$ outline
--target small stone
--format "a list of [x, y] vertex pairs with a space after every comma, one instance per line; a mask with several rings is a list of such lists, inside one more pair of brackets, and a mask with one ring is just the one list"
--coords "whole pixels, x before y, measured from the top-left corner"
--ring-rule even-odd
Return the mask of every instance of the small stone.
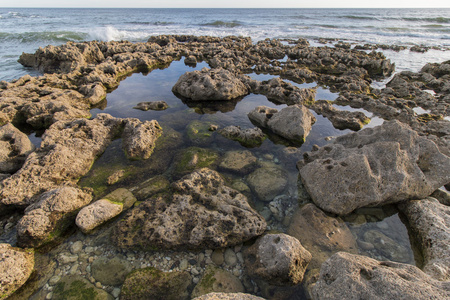
[[73, 254], [77, 254], [81, 252], [83, 246], [83, 242], [81, 241], [76, 241], [76, 242], [72, 244], [70, 248], [70, 252]]
[[88, 253], [90, 253], [94, 251], [93, 247], [89, 246], [85, 248], [85, 252]]
[[102, 288], [102, 284], [100, 282], [96, 282], [95, 285], [95, 287], [100, 288]]
[[232, 250], [229, 248], [227, 248], [224, 253], [224, 260], [227, 265], [231, 267], [234, 267], [237, 263], [237, 259], [236, 255], [233, 250]]
[[201, 262], [205, 259], [205, 257], [204, 253], [200, 253], [198, 256], [198, 261]]
[[207, 249], [209, 250], [205, 250], [205, 255], [209, 257], [212, 255], [213, 251], [214, 250]]
[[236, 245], [234, 248], [234, 252], [237, 253], [241, 251], [243, 244], [238, 244], [240, 245]]
[[219, 266], [223, 264], [224, 260], [224, 256], [223, 251], [222, 249], [216, 249], [212, 254], [211, 258], [214, 263]]
[[218, 125], [211, 124], [209, 128], [209, 131], [216, 131], [218, 129]]
[[69, 272], [69, 274], [74, 275], [77, 273], [78, 269], [78, 265], [73, 265], [75, 266], [72, 266]]
[[61, 277], [62, 276], [56, 275], [52, 277], [51, 277], [48, 283], [50, 283], [48, 284], [52, 286], [54, 285], [58, 282], [60, 281]]
[[196, 284], [199, 282], [199, 278], [198, 277], [194, 277], [193, 279], [193, 283]]
[[191, 270], [191, 274], [195, 276], [200, 274], [197, 270], [196, 268], [192, 268]]
[[121, 289], [119, 288], [114, 288], [112, 292], [111, 291], [112, 296], [116, 298], [119, 297]]
[[188, 264], [195, 265], [197, 264], [197, 261], [194, 259], [190, 259], [188, 262], [190, 263]]
[[58, 262], [63, 265], [75, 262], [78, 260], [78, 255], [72, 255], [68, 253], [61, 253], [58, 257]]
[[180, 270], [186, 270], [188, 267], [188, 261], [186, 259], [182, 259], [184, 260], [181, 260], [179, 267]]
[[236, 255], [237, 258], [240, 264], [243, 264], [244, 262], [243, 254], [240, 252], [239, 251]]
[[53, 298], [53, 292], [51, 292], [46, 295], [46, 299], [49, 300]]

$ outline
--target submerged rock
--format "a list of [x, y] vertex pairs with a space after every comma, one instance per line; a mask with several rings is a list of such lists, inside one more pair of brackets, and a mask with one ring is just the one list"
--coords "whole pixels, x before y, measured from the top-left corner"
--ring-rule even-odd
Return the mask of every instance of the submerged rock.
[[397, 121], [391, 121], [377, 127], [338, 137], [333, 144], [322, 147], [318, 151], [306, 153], [304, 160], [298, 163], [301, 178], [308, 192], [316, 204], [324, 210], [338, 214], [347, 214], [360, 207], [369, 206], [377, 206], [394, 203], [413, 198], [421, 199], [429, 195], [438, 188], [450, 181], [450, 158], [442, 154], [434, 143], [418, 134], [405, 125]]
[[200, 101], [231, 100], [245, 95], [249, 92], [247, 88], [234, 74], [227, 70], [219, 68], [220, 69], [210, 69], [204, 68], [200, 71], [188, 72], [181, 76], [172, 89], [173, 92], [191, 100]]
[[64, 186], [42, 194], [35, 203], [26, 208], [25, 214], [17, 224], [17, 230], [18, 244], [23, 247], [38, 247], [53, 240], [63, 233], [72, 225], [78, 211], [84, 206], [92, 201], [93, 196], [77, 188]]
[[27, 156], [33, 151], [34, 151], [35, 147], [26, 135], [16, 128], [10, 123], [9, 123], [0, 127], [0, 173], [13, 173], [21, 168]]
[[201, 296], [212, 292], [235, 293], [243, 293], [245, 290], [240, 280], [229, 272], [225, 270], [211, 266], [209, 266], [205, 271], [203, 276], [192, 292], [192, 296], [193, 298]]
[[248, 148], [259, 147], [266, 138], [266, 135], [262, 131], [262, 130], [256, 127], [251, 129], [242, 129], [237, 126], [228, 126], [224, 128], [219, 130], [217, 132], [226, 138], [237, 141], [243, 146]]
[[[380, 253], [381, 253], [384, 258], [397, 262], [406, 263], [412, 260], [410, 256], [407, 248], [395, 242], [395, 241], [379, 231], [375, 230], [370, 230], [365, 232], [363, 236], [365, 242], [371, 245]], [[360, 240], [359, 242], [360, 246], [363, 245]]]
[[288, 181], [288, 177], [286, 171], [280, 168], [276, 167], [262, 167], [248, 175], [247, 179], [246, 179], [249, 186], [256, 195], [260, 201], [269, 202], [273, 200], [277, 196], [281, 194], [285, 189], [287, 185]]
[[186, 272], [163, 272], [157, 269], [151, 267], [132, 271], [126, 278], [121, 290], [120, 299], [124, 300], [145, 299], [150, 299], [161, 300], [165, 299], [170, 300], [185, 300], [189, 299], [189, 293], [188, 288], [192, 280], [191, 276]]
[[19, 248], [15, 248], [8, 244], [0, 244], [0, 299], [5, 299], [12, 294], [26, 282], [32, 273], [34, 266], [34, 252], [30, 250], [24, 250]]
[[195, 170], [207, 167], [213, 169], [216, 167], [219, 159], [219, 155], [216, 151], [206, 148], [190, 147], [180, 151], [180, 152], [175, 155], [174, 162], [174, 177], [179, 178], [192, 172]]
[[256, 168], [257, 158], [249, 151], [246, 150], [242, 151], [232, 151], [226, 152], [220, 164], [219, 163], [219, 168], [220, 168], [226, 171], [233, 172], [241, 174], [247, 174]]
[[254, 110], [248, 114], [249, 119], [256, 125], [268, 129], [282, 137], [293, 142], [302, 144], [309, 133], [313, 124], [315, 123], [316, 119], [306, 107], [302, 105], [294, 105], [284, 108], [280, 112], [276, 109], [263, 106], [259, 106]]
[[96, 287], [83, 277], [76, 275], [69, 275], [64, 277], [53, 287], [53, 295], [52, 299], [61, 300], [76, 300], [81, 299], [104, 300], [112, 300], [115, 298], [102, 289]]
[[280, 286], [289, 285], [295, 285], [301, 283], [307, 267], [311, 259], [311, 255], [301, 244], [296, 238], [283, 234], [267, 234], [257, 240], [252, 246], [245, 250], [245, 257], [246, 269], [250, 276], [265, 280], [271, 284]]
[[143, 111], [154, 110], [158, 111], [167, 109], [168, 108], [168, 104], [164, 101], [154, 101], [150, 102], [142, 102], [138, 103], [135, 107], [132, 108], [136, 109], [143, 110]]
[[423, 271], [435, 279], [443, 281], [449, 281], [450, 277], [450, 207], [441, 204], [434, 198], [429, 197], [422, 200], [415, 200], [404, 202], [398, 206], [406, 216], [412, 231], [412, 236], [417, 239], [418, 244], [421, 249], [424, 256], [424, 262]]
[[312, 289], [312, 299], [390, 299], [394, 300], [401, 299], [445, 299], [450, 297], [450, 286], [448, 282], [440, 282], [433, 279], [416, 267], [411, 265], [391, 262], [381, 262], [367, 257], [341, 252], [335, 254], [323, 264], [320, 273], [319, 279]]
[[94, 260], [91, 266], [91, 270], [92, 276], [98, 281], [105, 285], [115, 286], [123, 284], [127, 275], [131, 272], [132, 268], [131, 264], [126, 260], [121, 259], [117, 257], [110, 259], [105, 257], [101, 257]]
[[313, 204], [309, 203], [296, 211], [291, 218], [291, 223], [287, 231], [288, 234], [298, 239], [303, 246], [311, 252], [312, 256], [312, 260], [309, 266], [318, 268], [321, 264], [333, 254], [339, 251], [344, 251], [353, 253], [357, 253], [357, 246], [355, 238], [345, 223], [339, 218], [334, 218], [327, 215]]
[[192, 248], [198, 249], [207, 248], [211, 249], [227, 247], [241, 243], [261, 234], [266, 229], [266, 224], [263, 218], [254, 210], [250, 207], [245, 196], [230, 188], [225, 186], [223, 180], [217, 172], [204, 168], [184, 177], [171, 185], [175, 192], [172, 197], [161, 197], [149, 199], [131, 210], [116, 226], [112, 235], [113, 242], [122, 248], [167, 249]]

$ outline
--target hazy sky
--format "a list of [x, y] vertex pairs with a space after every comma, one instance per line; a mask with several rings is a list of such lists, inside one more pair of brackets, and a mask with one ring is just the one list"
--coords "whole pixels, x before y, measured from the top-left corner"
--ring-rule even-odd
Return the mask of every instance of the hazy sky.
[[429, 0], [425, 1], [413, 0], [377, 0], [373, 1], [351, 0], [343, 0], [339, 1], [333, 0], [280, 0], [276, 1], [270, 0], [252, 0], [248, 1], [236, 0], [215, 0], [211, 1], [203, 0], [143, 0], [82, 0], [74, 1], [52, 0], [0, 0], [0, 7], [143, 7], [184, 7], [190, 7], [194, 8], [203, 7], [237, 7], [235, 8], [248, 7], [252, 8], [256, 7], [289, 8], [303, 8], [320, 7], [329, 8], [342, 7], [346, 8], [351, 7], [396, 7], [400, 8], [433, 7], [450, 7], [450, 0]]

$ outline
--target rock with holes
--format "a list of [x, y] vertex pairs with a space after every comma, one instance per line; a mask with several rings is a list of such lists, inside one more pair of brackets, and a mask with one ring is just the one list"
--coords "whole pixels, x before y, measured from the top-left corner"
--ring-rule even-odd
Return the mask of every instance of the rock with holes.
[[323, 264], [320, 272], [319, 279], [312, 289], [312, 298], [317, 300], [336, 299], [386, 299], [390, 300], [405, 299], [450, 299], [450, 282], [441, 282], [434, 279], [429, 276], [416, 267], [411, 265], [392, 262], [381, 262], [367, 257], [340, 252], [335, 254]]
[[242, 146], [250, 148], [257, 147], [261, 146], [261, 145], [266, 138], [266, 136], [259, 127], [254, 128], [242, 129], [238, 126], [231, 125], [217, 131], [224, 137], [239, 142]]
[[9, 123], [0, 127], [0, 173], [13, 173], [21, 168], [26, 158], [35, 148], [35, 147], [26, 135], [16, 128], [10, 123]]
[[162, 129], [156, 120], [142, 122], [138, 119], [132, 119], [130, 118], [125, 120], [126, 124], [122, 135], [123, 143], [123, 147], [128, 157], [132, 159], [148, 159], [153, 152], [155, 146], [156, 140], [160, 137], [162, 133]]
[[194, 298], [194, 300], [264, 300], [264, 298], [263, 298], [249, 294], [239, 293], [227, 293], [214, 292], [204, 295]]
[[424, 264], [423, 268], [424, 272], [438, 280], [445, 281], [450, 281], [450, 207], [443, 205], [433, 198], [429, 197], [422, 200], [413, 200], [402, 203], [399, 207], [406, 217], [413, 233], [413, 237], [417, 239], [418, 244], [421, 249], [424, 256]]
[[172, 89], [173, 92], [191, 100], [199, 101], [230, 100], [244, 96], [249, 92], [246, 86], [231, 72], [222, 68], [214, 69], [203, 68], [201, 71], [188, 72], [182, 75]]
[[244, 251], [246, 268], [250, 276], [265, 280], [274, 285], [284, 286], [285, 285], [295, 285], [301, 283], [307, 267], [312, 257], [310, 253], [306, 250], [296, 238], [285, 234], [268, 234], [258, 239], [251, 247]]
[[422, 199], [450, 181], [450, 158], [440, 152], [436, 144], [426, 138], [420, 136], [406, 125], [396, 121], [389, 121], [378, 127], [365, 129], [361, 131], [339, 137], [333, 143], [313, 152], [305, 153], [304, 160], [298, 163], [301, 178], [308, 192], [316, 204], [326, 211], [342, 215], [347, 214], [360, 207], [371, 206], [379, 206], [402, 201], [413, 198]]
[[32, 273], [34, 266], [34, 255], [33, 251], [12, 247], [8, 244], [0, 244], [0, 299], [5, 299], [25, 283]]
[[306, 137], [309, 133], [313, 124], [315, 123], [316, 119], [306, 107], [302, 105], [291, 105], [279, 111], [277, 109], [264, 106], [258, 106], [248, 114], [249, 119], [256, 125], [270, 130], [276, 134], [286, 139], [295, 143], [303, 143]]
[[266, 228], [266, 222], [248, 203], [246, 197], [235, 190], [225, 186], [223, 180], [218, 173], [204, 167], [186, 176], [172, 184], [174, 195], [163, 195], [148, 199], [131, 210], [115, 227], [112, 236], [113, 242], [120, 247], [125, 248], [158, 249], [178, 249], [183, 248], [204, 249], [221, 248], [236, 245], [262, 234]]

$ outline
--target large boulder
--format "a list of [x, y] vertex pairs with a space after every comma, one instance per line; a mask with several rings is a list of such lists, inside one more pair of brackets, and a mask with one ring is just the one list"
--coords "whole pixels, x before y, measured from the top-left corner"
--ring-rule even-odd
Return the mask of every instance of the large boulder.
[[247, 88], [234, 74], [227, 70], [219, 68], [220, 69], [212, 69], [204, 68], [200, 71], [188, 72], [182, 75], [172, 89], [173, 92], [191, 100], [200, 101], [229, 100], [244, 96], [249, 92]]
[[280, 111], [274, 108], [270, 108], [265, 106], [258, 106], [248, 114], [249, 119], [257, 126], [265, 128], [286, 139], [295, 143], [303, 143], [306, 137], [309, 133], [313, 124], [314, 124], [316, 120], [312, 113], [303, 105], [294, 105], [284, 108]]
[[326, 211], [342, 215], [347, 214], [360, 207], [371, 206], [379, 206], [411, 199], [422, 199], [450, 181], [450, 158], [440, 152], [435, 144], [426, 138], [420, 136], [406, 125], [396, 121], [389, 121], [380, 126], [363, 130], [359, 132], [338, 137], [333, 144], [327, 145], [314, 152], [305, 153], [305, 160], [298, 163], [301, 178], [308, 192], [316, 204]]
[[418, 244], [421, 249], [424, 256], [424, 264], [423, 269], [425, 273], [438, 280], [445, 281], [450, 281], [450, 207], [443, 205], [433, 198], [429, 197], [422, 200], [415, 200], [404, 202], [398, 206], [407, 218], [410, 227], [413, 233], [412, 236], [417, 239]]
[[343, 220], [326, 215], [324, 212], [311, 203], [309, 203], [295, 211], [291, 218], [291, 222], [286, 233], [298, 239], [303, 246], [311, 252], [312, 256], [311, 267], [319, 268], [321, 264], [333, 254], [339, 251], [357, 253], [357, 246], [355, 238]]
[[241, 243], [263, 233], [266, 227], [266, 222], [248, 203], [246, 197], [238, 192], [224, 185], [224, 181], [217, 172], [204, 168], [187, 175], [171, 185], [175, 192], [172, 196], [151, 198], [129, 211], [126, 217], [116, 224], [112, 237], [114, 243], [121, 247], [126, 248], [130, 247], [148, 249], [210, 248], [223, 248]]
[[170, 300], [184, 300], [189, 299], [189, 293], [188, 288], [192, 280], [188, 272], [163, 272], [154, 268], [145, 268], [131, 272], [126, 278], [121, 290], [120, 299], [124, 300], [139, 299], [150, 299], [161, 300], [165, 299]]
[[128, 157], [132, 159], [148, 159], [153, 152], [155, 145], [156, 141], [162, 133], [162, 129], [156, 120], [142, 122], [138, 119], [126, 119], [126, 124], [122, 135], [123, 141], [123, 147]]
[[450, 296], [450, 283], [436, 281], [416, 267], [411, 265], [392, 262], [381, 262], [367, 257], [341, 252], [335, 254], [323, 264], [320, 273], [319, 279], [312, 290], [312, 298], [317, 300], [330, 299], [390, 299], [394, 300], [401, 299], [448, 299]]
[[250, 276], [265, 280], [271, 284], [280, 286], [289, 285], [295, 285], [301, 283], [307, 266], [311, 260], [311, 255], [301, 244], [296, 238], [285, 234], [267, 234], [260, 238], [250, 247], [246, 249], [244, 253], [245, 257], [246, 269]]
[[72, 225], [78, 211], [84, 206], [88, 204], [92, 201], [92, 195], [78, 188], [66, 186], [63, 186], [44, 193], [40, 195], [37, 202], [29, 206], [25, 210], [25, 215], [19, 221], [17, 225], [17, 229], [18, 245], [25, 247], [38, 247], [53, 240], [66, 230]]
[[34, 252], [29, 250], [24, 250], [19, 248], [15, 248], [8, 244], [0, 244], [0, 299], [5, 299], [13, 293], [27, 281], [33, 271], [34, 265]]
[[16, 128], [10, 123], [9, 123], [0, 127], [0, 173], [13, 173], [21, 168], [26, 158], [35, 148], [35, 147], [26, 135]]

